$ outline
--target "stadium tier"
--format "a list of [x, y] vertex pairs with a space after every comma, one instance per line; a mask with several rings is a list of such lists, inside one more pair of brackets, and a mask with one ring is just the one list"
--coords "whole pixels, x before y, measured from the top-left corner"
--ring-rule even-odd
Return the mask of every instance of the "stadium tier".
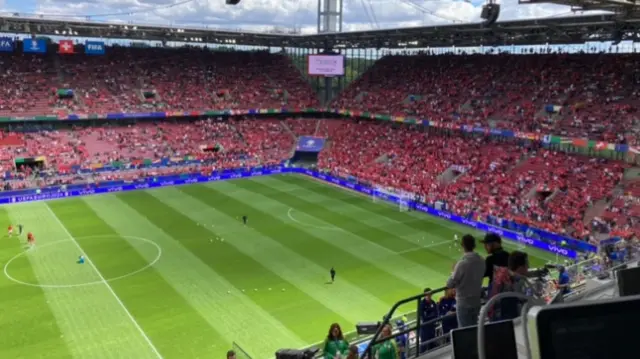
[[62, 57], [56, 53], [57, 45], [53, 45], [47, 54], [0, 53], [0, 67], [4, 75], [0, 88], [0, 117], [64, 116], [69, 113], [78, 114], [128, 113], [170, 111], [192, 111], [222, 109], [269, 108], [301, 108], [312, 107], [318, 104], [316, 96], [287, 56], [262, 51], [250, 52], [215, 52], [199, 49], [179, 49], [112, 47], [102, 56], [93, 56], [80, 53]]
[[616, 142], [628, 135], [635, 141], [635, 136], [630, 133], [640, 102], [637, 92], [637, 77], [624, 75], [640, 64], [640, 56], [636, 54], [612, 55], [605, 54], [493, 55], [452, 55], [432, 56], [427, 54], [410, 56], [387, 56], [381, 59], [343, 92], [333, 105], [335, 107], [401, 116], [413, 116], [462, 125], [505, 128], [519, 131], [555, 133], [577, 137]]
[[[588, 240], [591, 234], [591, 219], [602, 216], [616, 186], [620, 184], [627, 164], [605, 159], [592, 158], [549, 150], [538, 146], [526, 147], [499, 142], [483, 136], [441, 135], [435, 132], [425, 133], [414, 128], [381, 122], [328, 119], [260, 119], [234, 119], [227, 121], [203, 120], [187, 123], [141, 123], [134, 126], [96, 127], [49, 131], [4, 133], [0, 141], [3, 148], [0, 160], [9, 187], [15, 189], [35, 184], [24, 180], [31, 172], [15, 171], [17, 157], [33, 158], [47, 154], [47, 167], [55, 169], [58, 176], [38, 180], [40, 184], [70, 181], [79, 169], [98, 169], [106, 164], [116, 164], [118, 168], [142, 166], [172, 159], [193, 159], [203, 161], [212, 169], [242, 168], [278, 164], [291, 158], [296, 136], [324, 134], [331, 144], [319, 154], [318, 167], [344, 178], [352, 177], [364, 182], [395, 188], [424, 197], [425, 203], [441, 203], [451, 212], [464, 216], [496, 217], [572, 237]], [[621, 203], [617, 199], [604, 217], [609, 219]], [[102, 176], [132, 176], [128, 174], [110, 173]], [[619, 230], [631, 228], [625, 223]]]

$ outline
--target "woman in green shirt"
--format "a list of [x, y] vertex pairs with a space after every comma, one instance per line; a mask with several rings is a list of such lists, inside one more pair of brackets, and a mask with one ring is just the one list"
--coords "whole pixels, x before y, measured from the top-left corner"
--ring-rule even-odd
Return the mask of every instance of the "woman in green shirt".
[[348, 355], [349, 347], [349, 343], [344, 339], [342, 331], [340, 325], [335, 323], [330, 326], [329, 332], [325, 341], [323, 351], [325, 359], [335, 359], [344, 358]]
[[375, 359], [398, 359], [398, 348], [395, 340], [392, 336], [392, 328], [390, 324], [386, 324], [383, 328], [381, 335], [381, 339], [387, 339], [380, 343], [375, 345], [373, 349]]

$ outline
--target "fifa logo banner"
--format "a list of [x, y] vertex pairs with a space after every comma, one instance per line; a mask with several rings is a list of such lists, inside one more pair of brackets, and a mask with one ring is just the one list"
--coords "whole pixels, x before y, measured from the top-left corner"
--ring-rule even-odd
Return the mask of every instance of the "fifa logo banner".
[[98, 41], [87, 41], [85, 44], [85, 54], [90, 55], [104, 55], [105, 53], [105, 46], [104, 42]]
[[302, 152], [319, 152], [323, 149], [325, 142], [324, 138], [308, 136], [301, 136], [299, 139], [296, 150]]
[[46, 40], [42, 39], [35, 39], [27, 38], [23, 40], [23, 52], [26, 53], [46, 53], [47, 51], [47, 44]]
[[14, 43], [13, 39], [6, 37], [0, 37], [0, 52], [13, 52], [14, 50]]

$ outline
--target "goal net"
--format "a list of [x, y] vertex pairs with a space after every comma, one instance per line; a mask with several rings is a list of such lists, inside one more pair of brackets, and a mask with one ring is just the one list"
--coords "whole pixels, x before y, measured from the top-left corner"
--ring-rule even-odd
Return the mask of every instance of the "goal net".
[[391, 203], [391, 198], [394, 197], [399, 200], [395, 203], [400, 211], [404, 212], [410, 210], [410, 202], [413, 196], [409, 193], [391, 188], [387, 188], [380, 186], [374, 186], [372, 192], [372, 199], [374, 203], [382, 202], [386, 202]]

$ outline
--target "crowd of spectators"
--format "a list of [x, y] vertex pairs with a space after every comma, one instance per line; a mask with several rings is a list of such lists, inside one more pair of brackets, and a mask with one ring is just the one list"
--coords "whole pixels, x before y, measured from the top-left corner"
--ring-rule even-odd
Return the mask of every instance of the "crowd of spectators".
[[[224, 123], [214, 120], [188, 124], [168, 123], [23, 133], [6, 133], [1, 136], [0, 170], [11, 172], [16, 158], [46, 155], [47, 165], [65, 174], [77, 166], [85, 167], [114, 162], [137, 162], [187, 156], [216, 161], [221, 168], [276, 164], [289, 157], [297, 136], [321, 136], [330, 138], [325, 150], [319, 156], [319, 167], [341, 175], [422, 195], [429, 203], [443, 202], [450, 211], [463, 215], [491, 215], [578, 237], [590, 234], [583, 222], [587, 208], [608, 195], [620, 180], [624, 165], [546, 150], [526, 148], [474, 137], [435, 136], [382, 123], [329, 120], [288, 119], [281, 123], [276, 120], [232, 120]], [[416, 115], [438, 121], [579, 136], [634, 144], [638, 100], [637, 76], [625, 76], [640, 63], [640, 55], [582, 54], [502, 55], [387, 56], [378, 61], [334, 101], [335, 107], [405, 116]], [[0, 116], [78, 113], [185, 111], [210, 109], [293, 108], [318, 105], [314, 93], [286, 54], [261, 51], [250, 52], [212, 51], [196, 48], [169, 49], [160, 48], [111, 47], [104, 56], [86, 56], [80, 48], [74, 56], [40, 55], [13, 53], [1, 54]], [[632, 207], [617, 200], [606, 214], [628, 213]], [[60, 98], [59, 89], [69, 89], [73, 95]]]
[[289, 158], [294, 144], [294, 139], [291, 134], [287, 133], [279, 121], [271, 119], [222, 121], [215, 119], [209, 119], [185, 123], [140, 123], [133, 126], [113, 126], [107, 125], [98, 127], [61, 129], [60, 130], [0, 132], [0, 169], [4, 174], [4, 178], [11, 180], [13, 189], [26, 187], [30, 184], [24, 181], [31, 174], [29, 170], [17, 171], [15, 162], [16, 158], [33, 158], [44, 156], [44, 165], [59, 175], [73, 175], [80, 168], [91, 168], [96, 169], [116, 163], [130, 164], [135, 167], [148, 161], [154, 163], [164, 159], [191, 159], [214, 163], [212, 169], [265, 166], [278, 164]]
[[624, 164], [611, 161], [557, 152], [541, 148], [530, 148], [491, 141], [484, 137], [454, 137], [429, 134], [416, 130], [399, 129], [385, 123], [342, 121], [338, 127], [334, 126], [330, 136], [332, 146], [320, 154], [319, 167], [343, 177], [354, 177], [374, 184], [396, 188], [422, 196], [430, 205], [442, 201], [450, 211], [463, 216], [476, 215], [489, 215], [531, 225], [554, 232], [585, 238], [590, 234], [583, 222], [586, 210], [598, 200], [605, 198], [622, 178]]
[[[0, 116], [12, 117], [46, 115], [129, 113], [165, 111], [195, 111], [225, 109], [276, 108], [303, 108], [317, 105], [317, 99], [310, 86], [302, 77], [291, 60], [284, 54], [261, 51], [248, 52], [220, 51], [214, 52], [198, 48], [169, 49], [165, 48], [110, 47], [103, 57], [86, 55], [78, 44], [77, 53], [72, 56], [58, 56], [53, 49], [47, 55], [14, 53], [0, 54]], [[57, 90], [70, 90], [70, 96], [60, 96]]]
[[461, 125], [493, 126], [512, 130], [548, 133], [635, 144], [637, 133], [632, 129], [638, 122], [638, 110], [640, 103], [640, 93], [637, 89], [639, 79], [633, 70], [640, 65], [640, 54], [613, 55], [609, 54], [453, 55], [433, 56], [424, 54], [411, 56], [397, 55], [386, 56], [370, 68], [333, 102], [334, 107], [404, 116], [412, 115], [436, 121], [451, 122]]
[[613, 236], [618, 236], [624, 238], [640, 237], [640, 181], [636, 180], [629, 180], [622, 184], [622, 190], [613, 196], [606, 210], [595, 224], [598, 227], [604, 227], [604, 231], [608, 232]]
[[[640, 101], [637, 85], [640, 79], [633, 70], [640, 65], [640, 55], [632, 54], [430, 55], [388, 55], [379, 60], [332, 102], [333, 107], [404, 116], [413, 115], [437, 121], [536, 132], [557, 134], [636, 145], [640, 134], [636, 131]], [[80, 44], [73, 56], [58, 56], [53, 49], [47, 55], [15, 53], [0, 54], [0, 95], [0, 116], [20, 116], [82, 114], [122, 112], [195, 111], [208, 109], [291, 108], [313, 107], [319, 104], [311, 88], [286, 54], [261, 51], [211, 51], [199, 48], [158, 48], [110, 47], [104, 56], [84, 55]], [[61, 98], [57, 92], [68, 88], [73, 95]]]
[[[318, 167], [341, 177], [352, 178], [380, 186], [391, 187], [419, 195], [428, 204], [442, 203], [449, 211], [464, 216], [493, 216], [580, 238], [588, 237], [590, 228], [584, 225], [585, 213], [594, 203], [611, 195], [613, 189], [621, 180], [625, 165], [617, 162], [557, 152], [542, 148], [524, 147], [492, 140], [485, 137], [441, 134], [373, 121], [291, 119], [234, 119], [227, 121], [212, 119], [181, 123], [177, 122], [141, 123], [134, 126], [109, 126], [33, 132], [8, 132], [1, 136], [0, 168], [8, 178], [21, 179], [26, 174], [14, 171], [16, 158], [46, 156], [46, 165], [60, 173], [73, 173], [75, 167], [96, 168], [116, 162], [121, 163], [143, 164], [145, 160], [155, 162], [165, 158], [189, 158], [216, 163], [217, 169], [276, 165], [290, 158], [294, 152], [295, 137], [303, 135], [327, 135], [330, 143], [319, 155]], [[628, 213], [627, 206], [616, 206], [609, 212]]]
[[0, 58], [0, 117], [30, 117], [52, 113], [52, 88], [55, 88], [56, 78], [56, 71], [52, 55], [33, 56], [28, 54], [12, 53], [1, 53]]

